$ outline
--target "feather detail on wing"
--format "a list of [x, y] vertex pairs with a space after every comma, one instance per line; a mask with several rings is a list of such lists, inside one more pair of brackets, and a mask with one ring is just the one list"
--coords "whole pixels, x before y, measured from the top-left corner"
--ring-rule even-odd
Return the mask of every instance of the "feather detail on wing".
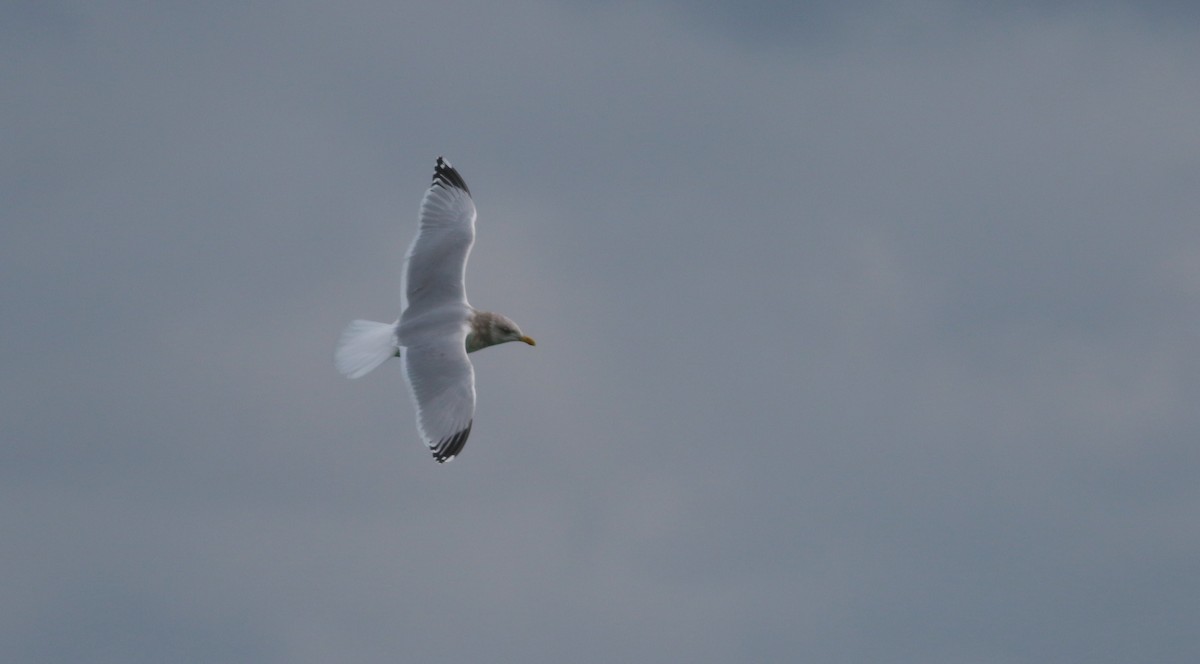
[[423, 439], [439, 463], [450, 460], [460, 452], [467, 439], [472, 425], [475, 402], [474, 373], [465, 349], [465, 327], [460, 326], [460, 334], [442, 334], [405, 347], [403, 354], [404, 372], [417, 406], [418, 428]]
[[475, 206], [463, 177], [447, 162], [439, 156], [432, 182], [422, 201], [418, 233], [407, 254], [404, 274], [402, 311], [413, 307], [413, 314], [451, 302], [466, 304], [465, 279], [466, 264], [474, 239]]

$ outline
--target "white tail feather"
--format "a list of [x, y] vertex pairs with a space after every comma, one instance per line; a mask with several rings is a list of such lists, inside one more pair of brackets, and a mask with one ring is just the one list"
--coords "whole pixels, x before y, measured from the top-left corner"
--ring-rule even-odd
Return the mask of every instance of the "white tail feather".
[[335, 364], [339, 372], [352, 379], [365, 375], [396, 354], [398, 346], [395, 336], [395, 324], [390, 324], [364, 320], [354, 320], [343, 330], [335, 355]]

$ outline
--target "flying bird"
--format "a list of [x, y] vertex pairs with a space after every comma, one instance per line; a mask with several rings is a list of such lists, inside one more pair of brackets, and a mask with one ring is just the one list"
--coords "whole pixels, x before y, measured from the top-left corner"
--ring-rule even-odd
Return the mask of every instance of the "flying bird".
[[477, 310], [469, 304], [465, 291], [465, 266], [474, 241], [476, 209], [464, 178], [442, 157], [437, 159], [431, 184], [422, 201], [417, 234], [406, 256], [402, 282], [401, 314], [394, 324], [355, 319], [343, 331], [334, 357], [337, 370], [350, 379], [362, 377], [393, 356], [402, 360], [405, 377], [415, 402], [419, 433], [439, 464], [450, 460], [460, 453], [471, 431], [476, 398], [473, 368], [467, 354], [490, 346], [512, 341], [536, 345], [512, 320], [498, 313]]

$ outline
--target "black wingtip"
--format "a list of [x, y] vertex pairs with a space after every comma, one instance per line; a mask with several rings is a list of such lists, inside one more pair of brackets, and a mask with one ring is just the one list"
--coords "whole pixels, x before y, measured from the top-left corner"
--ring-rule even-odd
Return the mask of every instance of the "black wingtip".
[[460, 189], [470, 195], [470, 191], [463, 178], [453, 166], [442, 157], [438, 156], [432, 181], [433, 185], [440, 185], [446, 187], [455, 187]]
[[454, 458], [461, 452], [470, 433], [473, 425], [472, 419], [465, 428], [454, 434], [440, 441], [432, 450], [432, 456], [439, 463], [444, 463]]

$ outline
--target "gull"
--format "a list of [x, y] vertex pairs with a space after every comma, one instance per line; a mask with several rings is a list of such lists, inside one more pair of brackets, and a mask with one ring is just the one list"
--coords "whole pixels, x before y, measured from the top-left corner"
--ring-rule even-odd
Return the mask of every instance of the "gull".
[[422, 200], [417, 234], [406, 256], [402, 281], [401, 314], [393, 324], [355, 319], [342, 332], [335, 355], [335, 364], [339, 372], [351, 379], [365, 375], [391, 357], [399, 357], [415, 404], [419, 433], [436, 461], [443, 464], [459, 455], [472, 429], [476, 396], [473, 367], [467, 355], [486, 347], [512, 341], [536, 345], [512, 320], [498, 313], [477, 310], [469, 304], [465, 291], [465, 267], [474, 241], [476, 209], [464, 179], [450, 163], [438, 157], [431, 184]]

